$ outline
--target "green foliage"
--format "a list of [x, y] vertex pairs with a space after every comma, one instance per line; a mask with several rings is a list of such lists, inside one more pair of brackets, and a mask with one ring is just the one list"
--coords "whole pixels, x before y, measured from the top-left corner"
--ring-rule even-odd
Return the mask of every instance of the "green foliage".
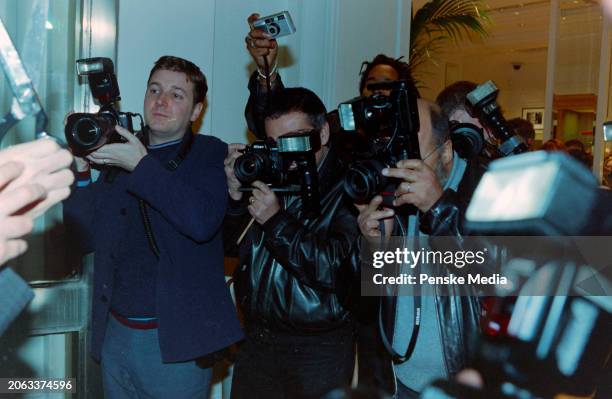
[[427, 61], [435, 62], [433, 55], [449, 42], [456, 44], [465, 39], [473, 40], [474, 36], [479, 37], [486, 37], [488, 33], [486, 27], [488, 20], [486, 14], [482, 11], [484, 0], [432, 0], [423, 5], [413, 16], [411, 24], [410, 49], [410, 57], [409, 64], [413, 77], [419, 82], [420, 69]]

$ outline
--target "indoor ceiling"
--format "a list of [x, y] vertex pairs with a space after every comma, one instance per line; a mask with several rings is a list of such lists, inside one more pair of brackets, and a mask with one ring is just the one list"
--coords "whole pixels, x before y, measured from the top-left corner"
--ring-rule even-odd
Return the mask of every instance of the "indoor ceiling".
[[[514, 53], [528, 57], [539, 53], [545, 56], [547, 50], [550, 12], [550, 0], [544, 0], [518, 1], [514, 0], [485, 0], [482, 7], [489, 19], [488, 27], [489, 35], [486, 39], [470, 43], [466, 41], [461, 43], [461, 53], [472, 52], [478, 53], [486, 49], [492, 53]], [[599, 1], [593, 0], [561, 0], [559, 14], [560, 20], [559, 31], [562, 36], [582, 36], [592, 34], [600, 35], [602, 14]], [[420, 8], [427, 0], [416, 0], [412, 2], [415, 9]]]

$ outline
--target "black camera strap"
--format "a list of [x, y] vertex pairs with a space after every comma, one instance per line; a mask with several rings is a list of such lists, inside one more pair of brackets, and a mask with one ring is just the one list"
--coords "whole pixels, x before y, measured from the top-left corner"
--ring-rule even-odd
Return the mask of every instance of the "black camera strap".
[[[422, 300], [420, 288], [417, 284], [413, 298], [413, 327], [410, 339], [406, 351], [403, 355], [399, 353], [393, 348], [393, 344], [389, 339], [383, 326], [383, 303], [381, 298], [378, 316], [378, 322], [381, 339], [387, 351], [391, 356], [394, 363], [396, 364], [400, 364], [404, 363], [410, 359], [414, 352], [416, 345], [421, 323]], [[385, 234], [384, 221], [381, 220], [379, 225], [381, 233], [381, 246], [383, 242]], [[419, 275], [420, 271], [420, 265], [416, 265], [416, 275]], [[397, 319], [394, 323], [398, 323]]]
[[[139, 199], [139, 207], [147, 240], [152, 251], [158, 260], [160, 257], [160, 252], [151, 224], [146, 201], [142, 199]], [[176, 156], [166, 163], [165, 168], [172, 172], [175, 171], [186, 157], [191, 148], [194, 139], [193, 134], [190, 129], [185, 135]]]
[[267, 59], [267, 55], [263, 55], [264, 65], [264, 72], [266, 81], [267, 95], [268, 100], [271, 93], [270, 69], [269, 64]]

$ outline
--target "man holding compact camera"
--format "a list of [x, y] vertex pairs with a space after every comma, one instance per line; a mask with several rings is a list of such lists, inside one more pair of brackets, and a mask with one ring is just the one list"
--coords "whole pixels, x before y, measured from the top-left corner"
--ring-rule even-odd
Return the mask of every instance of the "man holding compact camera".
[[[280, 152], [287, 138], [310, 138], [317, 171], [315, 190], [320, 196], [317, 215], [306, 211], [304, 194], [278, 194], [262, 180], [253, 181], [250, 193], [246, 192], [235, 171], [245, 145], [232, 144], [225, 162], [225, 171], [231, 200], [225, 224], [226, 246], [239, 242], [240, 263], [235, 274], [236, 299], [244, 314], [247, 339], [240, 349], [235, 365], [232, 386], [232, 398], [318, 398], [335, 388], [350, 384], [354, 366], [354, 324], [350, 311], [345, 307], [352, 290], [359, 289], [352, 279], [356, 279], [356, 258], [351, 258], [359, 233], [354, 215], [344, 203], [341, 181], [344, 170], [339, 163], [335, 149], [329, 145], [329, 127], [323, 102], [312, 92], [303, 88], [278, 89], [270, 98], [264, 117], [267, 138], [275, 140]], [[297, 173], [303, 183], [305, 179], [304, 169], [295, 169], [296, 161], [283, 162], [283, 173]], [[271, 152], [259, 159], [274, 157]], [[271, 162], [262, 162], [269, 170]], [[268, 170], [263, 176], [275, 174]]]
[[[106, 397], [207, 398], [212, 374], [210, 364], [203, 366], [203, 362], [214, 358], [215, 354], [243, 337], [231, 298], [225, 284], [223, 269], [223, 252], [220, 229], [227, 202], [223, 160], [227, 152], [227, 146], [215, 137], [193, 134], [191, 124], [201, 113], [207, 89], [205, 77], [196, 65], [179, 57], [163, 56], [156, 62], [149, 76], [144, 102], [146, 126], [142, 143], [136, 136], [120, 126], [115, 128], [125, 141], [103, 145], [83, 158], [77, 158], [77, 190], [64, 204], [66, 224], [75, 231], [83, 253], [95, 251], [95, 260], [91, 350], [94, 358], [101, 361]], [[101, 168], [100, 178], [92, 184], [89, 174], [90, 164]]]
[[[268, 94], [284, 88], [281, 76], [277, 69], [278, 43], [273, 36], [261, 29], [251, 29], [245, 38], [246, 47], [257, 67], [249, 82], [250, 97], [245, 109], [245, 115], [249, 129], [259, 138], [265, 137], [265, 129], [262, 116], [265, 110]], [[381, 342], [378, 331], [378, 315], [379, 305], [376, 297], [361, 297], [354, 299], [360, 303], [354, 305], [354, 314], [358, 323], [358, 379], [360, 384], [388, 388], [394, 384], [393, 372], [387, 366], [390, 361]], [[379, 54], [371, 60], [362, 63], [358, 85], [360, 95], [367, 97], [377, 94], [389, 95], [389, 90], [370, 90], [367, 85], [402, 80], [408, 82], [412, 81], [408, 64], [399, 59], [392, 58], [383, 54]], [[326, 116], [331, 129], [330, 140], [334, 145], [342, 163], [348, 164], [354, 160], [356, 152], [366, 150], [362, 136], [351, 132], [346, 134], [339, 126], [339, 118], [336, 111], [332, 111]], [[249, 24], [258, 19], [260, 14], [252, 14], [248, 19]], [[266, 60], [268, 67], [269, 76], [266, 80]]]
[[[387, 236], [398, 235], [413, 237], [432, 235], [461, 237], [463, 233], [461, 224], [462, 214], [483, 171], [454, 153], [448, 131], [448, 121], [437, 106], [419, 98], [417, 103], [420, 126], [418, 137], [421, 159], [410, 159], [399, 161], [396, 166], [382, 170], [384, 176], [398, 178], [401, 182], [394, 193], [393, 208], [382, 207], [383, 199], [380, 195], [374, 197], [368, 205], [358, 205], [360, 211], [358, 221], [362, 234], [368, 239], [379, 239], [383, 233]], [[463, 368], [472, 350], [469, 345], [470, 338], [478, 334], [479, 303], [476, 297], [462, 296], [450, 289], [445, 296], [438, 293], [421, 296], [419, 307], [419, 327], [414, 323], [416, 310], [415, 304], [416, 296], [386, 297], [382, 299], [385, 303], [382, 309], [390, 309], [381, 315], [383, 333], [392, 346], [396, 360], [394, 367], [397, 380], [396, 398], [417, 398], [419, 393], [430, 380], [454, 374]], [[400, 206], [413, 204], [418, 210], [417, 215], [404, 215]], [[408, 342], [417, 339], [411, 351]]]

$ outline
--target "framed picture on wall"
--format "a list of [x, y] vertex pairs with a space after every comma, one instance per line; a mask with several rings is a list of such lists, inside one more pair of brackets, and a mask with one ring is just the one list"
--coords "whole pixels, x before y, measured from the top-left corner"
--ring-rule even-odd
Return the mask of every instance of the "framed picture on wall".
[[522, 118], [527, 120], [533, 124], [534, 129], [543, 129], [544, 108], [522, 108]]

